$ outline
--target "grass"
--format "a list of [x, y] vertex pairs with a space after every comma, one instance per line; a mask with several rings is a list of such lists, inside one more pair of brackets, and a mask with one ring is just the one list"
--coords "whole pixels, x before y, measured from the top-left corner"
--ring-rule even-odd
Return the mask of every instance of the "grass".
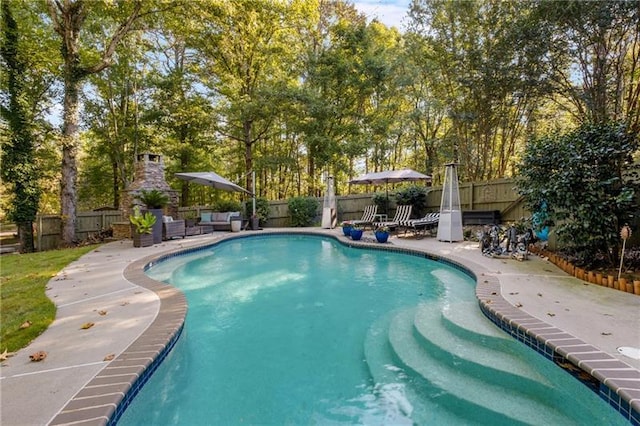
[[[14, 352], [26, 346], [49, 326], [55, 317], [56, 311], [54, 303], [46, 296], [45, 292], [48, 281], [67, 265], [98, 246], [93, 245], [67, 249], [25, 254], [8, 254], [0, 257], [0, 353], [5, 351]], [[27, 320], [32, 324], [28, 327], [20, 328]]]

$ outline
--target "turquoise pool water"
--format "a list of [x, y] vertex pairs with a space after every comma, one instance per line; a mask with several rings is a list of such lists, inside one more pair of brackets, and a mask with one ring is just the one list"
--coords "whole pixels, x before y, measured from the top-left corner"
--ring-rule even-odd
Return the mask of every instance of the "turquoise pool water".
[[474, 298], [474, 280], [452, 267], [416, 256], [385, 251], [354, 249], [322, 237], [285, 235], [245, 238], [229, 241], [198, 252], [164, 261], [147, 271], [152, 278], [171, 283], [185, 292], [189, 305], [185, 331], [177, 345], [146, 384], [119, 421], [119, 425], [294, 424], [625, 424], [621, 417], [600, 398], [568, 374], [523, 345], [508, 338], [481, 315]]

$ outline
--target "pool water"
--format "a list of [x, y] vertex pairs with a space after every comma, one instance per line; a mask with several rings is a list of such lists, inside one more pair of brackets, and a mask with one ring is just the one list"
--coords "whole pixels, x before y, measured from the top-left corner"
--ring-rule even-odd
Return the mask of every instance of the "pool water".
[[184, 334], [120, 419], [119, 425], [290, 424], [546, 424], [624, 423], [621, 417], [584, 385], [525, 346], [510, 339], [482, 316], [475, 301], [474, 280], [446, 264], [400, 253], [346, 247], [333, 240], [314, 236], [271, 235], [231, 240], [194, 253], [169, 259], [147, 270], [150, 277], [179, 287], [186, 295], [189, 307]]

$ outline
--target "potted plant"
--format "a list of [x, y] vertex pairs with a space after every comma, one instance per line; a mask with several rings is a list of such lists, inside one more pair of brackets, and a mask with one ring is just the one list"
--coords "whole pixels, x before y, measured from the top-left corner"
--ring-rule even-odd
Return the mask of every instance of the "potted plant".
[[145, 205], [149, 212], [157, 218], [152, 231], [153, 239], [153, 243], [157, 244], [162, 242], [162, 233], [163, 209], [169, 202], [169, 197], [163, 192], [157, 189], [150, 190], [141, 190], [140, 194], [137, 198]]
[[340, 225], [342, 228], [343, 234], [346, 236], [350, 236], [352, 228], [352, 224], [348, 221], [342, 221]]
[[390, 233], [389, 227], [385, 226], [379, 226], [374, 232], [377, 241], [381, 243], [386, 243], [389, 237]]
[[145, 247], [153, 245], [154, 243], [152, 232], [154, 224], [157, 222], [156, 216], [149, 212], [142, 214], [138, 206], [134, 207], [134, 214], [130, 216], [130, 222], [133, 227], [133, 241], [134, 247]]
[[363, 234], [363, 230], [361, 226], [356, 224], [352, 226], [350, 235], [353, 241], [354, 240], [359, 240], [361, 239]]

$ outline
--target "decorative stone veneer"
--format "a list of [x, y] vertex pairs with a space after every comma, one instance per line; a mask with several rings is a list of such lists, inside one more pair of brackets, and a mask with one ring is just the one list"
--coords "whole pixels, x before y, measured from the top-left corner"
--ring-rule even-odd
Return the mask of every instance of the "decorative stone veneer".
[[128, 218], [132, 212], [135, 205], [143, 207], [137, 198], [141, 193], [142, 190], [148, 190], [157, 189], [169, 196], [169, 204], [166, 209], [165, 214], [172, 216], [177, 217], [178, 199], [178, 191], [171, 189], [165, 179], [163, 155], [148, 153], [138, 154], [136, 161], [134, 171], [134, 181], [121, 193], [119, 209], [123, 212], [123, 216]]

